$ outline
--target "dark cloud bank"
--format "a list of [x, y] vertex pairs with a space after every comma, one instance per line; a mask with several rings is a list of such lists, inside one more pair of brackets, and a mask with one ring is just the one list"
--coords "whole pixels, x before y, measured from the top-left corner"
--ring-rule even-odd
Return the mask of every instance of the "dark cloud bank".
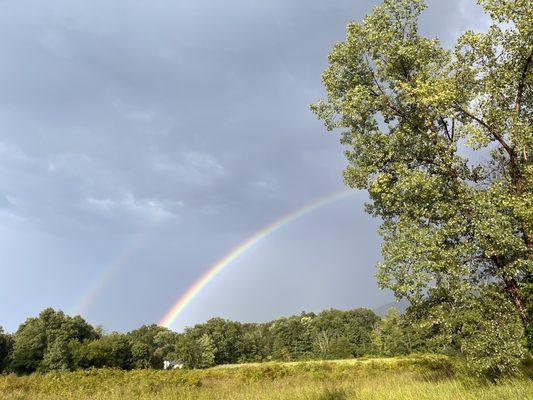
[[[369, 12], [374, 2], [353, 0], [189, 1], [19, 1], [0, 1], [0, 236], [1, 242], [0, 323], [11, 331], [25, 318], [48, 306], [75, 311], [90, 287], [110, 265], [122, 266], [101, 288], [96, 299], [82, 313], [91, 322], [122, 330], [157, 321], [184, 290], [213, 263], [247, 236], [286, 213], [324, 195], [342, 189], [343, 154], [337, 138], [326, 134], [307, 106], [322, 95], [320, 78], [330, 46], [343, 38], [345, 25]], [[379, 292], [373, 279], [374, 265], [379, 258], [378, 222], [363, 213], [364, 192], [318, 210], [259, 243], [255, 249], [242, 257], [206, 289], [177, 321], [176, 329], [217, 315], [242, 320], [267, 320], [280, 315], [326, 308], [376, 307], [390, 300], [390, 295]], [[423, 21], [423, 31], [450, 44], [463, 28], [483, 24], [477, 8], [468, 0], [432, 1]]]

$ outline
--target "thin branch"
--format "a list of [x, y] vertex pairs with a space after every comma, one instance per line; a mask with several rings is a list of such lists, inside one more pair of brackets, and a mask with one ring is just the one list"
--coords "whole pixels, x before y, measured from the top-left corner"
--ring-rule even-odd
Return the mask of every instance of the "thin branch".
[[484, 121], [478, 117], [461, 107], [459, 103], [455, 102], [455, 109], [462, 113], [468, 117], [474, 120], [484, 127], [491, 133], [507, 152], [511, 158], [515, 158], [515, 153], [513, 148], [506, 142], [501, 134], [497, 132], [489, 125]]
[[439, 119], [443, 126], [445, 131], [446, 135], [451, 142], [453, 139], [448, 129], [448, 125], [444, 118], [441, 116], [439, 116]]
[[451, 135], [452, 140], [454, 139], [455, 133], [455, 119], [453, 116], [452, 118]]
[[[394, 105], [385, 91], [381, 86], [369, 62], [367, 57], [365, 56], [366, 63], [369, 68], [372, 78], [377, 88], [387, 103], [388, 107], [401, 117], [408, 121], [410, 120], [407, 115], [400, 109]], [[414, 124], [412, 124], [417, 130], [424, 134], [427, 133], [418, 126]]]
[[516, 101], [515, 110], [517, 117], [518, 117], [521, 111], [522, 102], [524, 87], [525, 89], [525, 83], [530, 64], [531, 64], [533, 55], [533, 49], [532, 49], [527, 59], [523, 69], [522, 72], [518, 86], [517, 93]]
[[[524, 66], [520, 79], [518, 86], [517, 93], [515, 108], [516, 118], [519, 118], [522, 106], [522, 101], [524, 89], [528, 71], [532, 60], [533, 52], [533, 48], [532, 48]], [[528, 160], [526, 146], [524, 146], [522, 150], [524, 160], [527, 162]]]

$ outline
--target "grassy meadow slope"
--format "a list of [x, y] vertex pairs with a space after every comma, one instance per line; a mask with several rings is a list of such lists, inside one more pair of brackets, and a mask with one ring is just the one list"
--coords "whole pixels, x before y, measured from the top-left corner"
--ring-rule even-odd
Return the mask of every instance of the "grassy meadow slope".
[[10, 375], [0, 377], [0, 398], [4, 400], [74, 400], [105, 400], [144, 399], [148, 400], [191, 399], [299, 399], [322, 400], [363, 399], [419, 400], [430, 399], [470, 399], [474, 400], [533, 399], [533, 379], [525, 377], [506, 380], [496, 384], [472, 379], [454, 377], [452, 363], [444, 357], [427, 356], [383, 359], [365, 359], [317, 362], [273, 363], [222, 366], [206, 370], [172, 371], [144, 370], [127, 371], [113, 370], [89, 370], [73, 372], [40, 374], [19, 377]]

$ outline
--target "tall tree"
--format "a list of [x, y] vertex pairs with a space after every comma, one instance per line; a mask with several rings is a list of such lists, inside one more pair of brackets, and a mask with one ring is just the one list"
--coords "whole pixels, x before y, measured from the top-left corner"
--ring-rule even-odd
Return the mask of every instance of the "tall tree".
[[408, 353], [408, 348], [404, 335], [406, 335], [401, 325], [400, 315], [396, 309], [390, 308], [382, 322], [380, 328], [380, 332], [381, 354], [389, 356], [393, 356]]
[[0, 325], [0, 374], [5, 370], [9, 363], [13, 345], [13, 339], [12, 335], [5, 333], [2, 327]]
[[[368, 190], [371, 201], [366, 210], [382, 219], [383, 262], [378, 265], [378, 281], [382, 287], [392, 289], [398, 298], [407, 298], [414, 304], [426, 301], [437, 291], [440, 297], [466, 310], [498, 298], [512, 306], [511, 314], [501, 323], [502, 312], [509, 310], [508, 304], [500, 304], [501, 313], [493, 312], [494, 326], [503, 331], [501, 337], [514, 336], [514, 324], [521, 324], [523, 331], [531, 332], [531, 293], [533, 281], [533, 175], [532, 82], [533, 19], [529, 0], [479, 0], [494, 22], [485, 33], [467, 31], [460, 37], [454, 50], [443, 49], [438, 40], [422, 37], [418, 31], [418, 18], [426, 6], [423, 0], [386, 0], [360, 23], [349, 23], [345, 42], [335, 45], [329, 56], [330, 67], [322, 75], [328, 98], [311, 106], [329, 130], [342, 129], [341, 142], [347, 146], [346, 155], [349, 163], [344, 173], [345, 181], [349, 187]], [[512, 360], [520, 355], [519, 346], [505, 349]]]
[[97, 338], [99, 335], [96, 330], [79, 316], [73, 317], [67, 316], [62, 312], [47, 308], [41, 312], [37, 318], [28, 318], [19, 328], [14, 337], [13, 350], [11, 356], [11, 369], [18, 373], [29, 373], [36, 370], [47, 371], [57, 369], [69, 369], [73, 367], [71, 355], [69, 350], [71, 341], [80, 342]]
[[200, 358], [198, 368], [207, 368], [215, 365], [215, 354], [216, 348], [212, 339], [208, 334], [203, 334], [201, 338], [198, 341], [200, 352]]
[[216, 364], [234, 363], [238, 361], [239, 357], [239, 348], [238, 344], [242, 335], [242, 326], [239, 322], [229, 321], [222, 318], [213, 318], [205, 322], [185, 331], [197, 340], [199, 340], [205, 333], [216, 343], [215, 356], [215, 360]]
[[126, 335], [114, 332], [98, 339], [88, 342], [84, 346], [85, 350], [82, 352], [83, 356], [81, 362], [88, 367], [95, 367], [100, 368], [105, 367], [110, 368], [129, 369], [133, 368], [133, 357], [131, 344]]
[[172, 350], [174, 345], [173, 340], [174, 334], [167, 329], [154, 324], [149, 326], [144, 325], [137, 329], [132, 331], [127, 334], [132, 346], [133, 363], [135, 368], [163, 368], [163, 357], [166, 355], [163, 348], [167, 346]]

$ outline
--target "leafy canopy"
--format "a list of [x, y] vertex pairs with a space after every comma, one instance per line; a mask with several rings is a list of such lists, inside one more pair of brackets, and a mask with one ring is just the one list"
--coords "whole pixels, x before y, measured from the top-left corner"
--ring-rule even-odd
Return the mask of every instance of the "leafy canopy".
[[[494, 320], [479, 330], [504, 330], [499, 337], [515, 337], [515, 324], [521, 325], [522, 332], [530, 329], [531, 299], [533, 263], [533, 213], [532, 166], [533, 130], [531, 126], [533, 93], [531, 68], [532, 60], [533, 14], [528, 0], [479, 0], [493, 22], [486, 32], [467, 31], [458, 40], [454, 49], [443, 49], [438, 39], [423, 38], [418, 31], [418, 17], [426, 7], [423, 0], [386, 0], [360, 23], [349, 23], [345, 41], [334, 46], [329, 56], [329, 67], [322, 76], [328, 98], [311, 105], [312, 109], [329, 130], [341, 130], [341, 142], [346, 145], [347, 168], [344, 173], [345, 183], [353, 188], [367, 190], [371, 200], [366, 209], [383, 221], [381, 226], [383, 262], [378, 265], [378, 281], [382, 287], [391, 289], [397, 296], [436, 310], [439, 303], [428, 301], [438, 293], [440, 303], [447, 302], [465, 311], [474, 307], [491, 309]], [[425, 314], [441, 329], [468, 330], [468, 321], [446, 324], [447, 314], [429, 311]], [[521, 345], [505, 349], [508, 358], [516, 361], [521, 355]]]

